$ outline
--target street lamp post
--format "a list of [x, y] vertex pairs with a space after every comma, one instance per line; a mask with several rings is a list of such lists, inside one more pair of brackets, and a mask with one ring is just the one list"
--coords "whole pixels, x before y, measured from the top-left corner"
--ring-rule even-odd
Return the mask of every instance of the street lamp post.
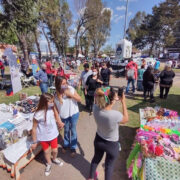
[[124, 38], [125, 40], [126, 32], [126, 26], [127, 22], [128, 8], [128, 1], [130, 0], [127, 0], [126, 3], [126, 7], [125, 18], [124, 31]]

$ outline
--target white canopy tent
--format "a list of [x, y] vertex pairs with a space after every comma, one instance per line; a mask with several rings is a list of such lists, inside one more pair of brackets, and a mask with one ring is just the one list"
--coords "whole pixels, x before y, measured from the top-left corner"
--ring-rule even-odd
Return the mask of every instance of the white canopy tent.
[[78, 54], [79, 59], [80, 58], [84, 58], [85, 56], [81, 54]]
[[101, 57], [105, 58], [108, 57], [106, 54], [102, 54]]

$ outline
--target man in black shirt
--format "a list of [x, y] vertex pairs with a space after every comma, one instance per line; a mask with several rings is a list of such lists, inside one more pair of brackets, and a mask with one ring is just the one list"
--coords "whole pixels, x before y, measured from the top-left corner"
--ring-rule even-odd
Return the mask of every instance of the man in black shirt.
[[105, 86], [109, 86], [109, 83], [111, 79], [111, 70], [107, 67], [106, 63], [103, 63], [102, 66], [101, 73], [100, 71], [101, 78], [103, 82], [104, 87]]

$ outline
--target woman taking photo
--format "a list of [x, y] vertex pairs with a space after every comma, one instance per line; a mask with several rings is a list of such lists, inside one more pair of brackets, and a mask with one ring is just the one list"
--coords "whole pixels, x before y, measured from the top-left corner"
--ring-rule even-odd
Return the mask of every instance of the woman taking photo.
[[[163, 99], [163, 98], [166, 99], [168, 95], [170, 87], [171, 87], [173, 82], [173, 78], [175, 77], [175, 74], [171, 67], [171, 64], [169, 63], [167, 63], [164, 70], [160, 73], [160, 98]], [[165, 94], [164, 92], [165, 89]]]
[[55, 79], [55, 85], [56, 89], [55, 100], [56, 107], [59, 113], [60, 118], [61, 118], [65, 125], [64, 128], [64, 143], [62, 151], [64, 154], [69, 147], [71, 151], [71, 156], [74, 157], [76, 153], [77, 141], [77, 136], [76, 127], [79, 116], [79, 110], [77, 102], [81, 102], [81, 98], [77, 93], [75, 89], [71, 86], [67, 85], [67, 81], [65, 77], [61, 76], [57, 76]]
[[[128, 120], [128, 116], [124, 93], [120, 99], [119, 100], [118, 93], [112, 89], [108, 87], [105, 88], [98, 88], [95, 93], [95, 104], [93, 108], [93, 112], [94, 116], [97, 126], [97, 131], [96, 136], [94, 141], [95, 153], [93, 158], [91, 164], [89, 179], [89, 180], [93, 180], [95, 177], [96, 169], [104, 154], [105, 152], [106, 154], [105, 165], [105, 180], [110, 180], [112, 176], [113, 171], [114, 163], [118, 155], [119, 149], [119, 125], [122, 124], [126, 123]], [[112, 109], [115, 104], [115, 102], [120, 100], [122, 104], [123, 113], [120, 112]]]
[[85, 93], [87, 96], [87, 97], [89, 104], [90, 116], [92, 112], [92, 108], [94, 103], [94, 98], [95, 90], [100, 87], [101, 87], [101, 86], [103, 83], [104, 82], [100, 80], [98, 72], [96, 68], [94, 67], [92, 67], [92, 75], [89, 76], [86, 82]]

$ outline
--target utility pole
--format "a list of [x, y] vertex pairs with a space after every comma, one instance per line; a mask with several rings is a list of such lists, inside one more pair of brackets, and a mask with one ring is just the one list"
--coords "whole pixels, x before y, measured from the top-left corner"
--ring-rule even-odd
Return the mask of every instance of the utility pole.
[[124, 30], [124, 34], [123, 39], [125, 39], [126, 33], [126, 28], [127, 22], [128, 8], [128, 2], [129, 0], [126, 1], [126, 6], [125, 19]]

